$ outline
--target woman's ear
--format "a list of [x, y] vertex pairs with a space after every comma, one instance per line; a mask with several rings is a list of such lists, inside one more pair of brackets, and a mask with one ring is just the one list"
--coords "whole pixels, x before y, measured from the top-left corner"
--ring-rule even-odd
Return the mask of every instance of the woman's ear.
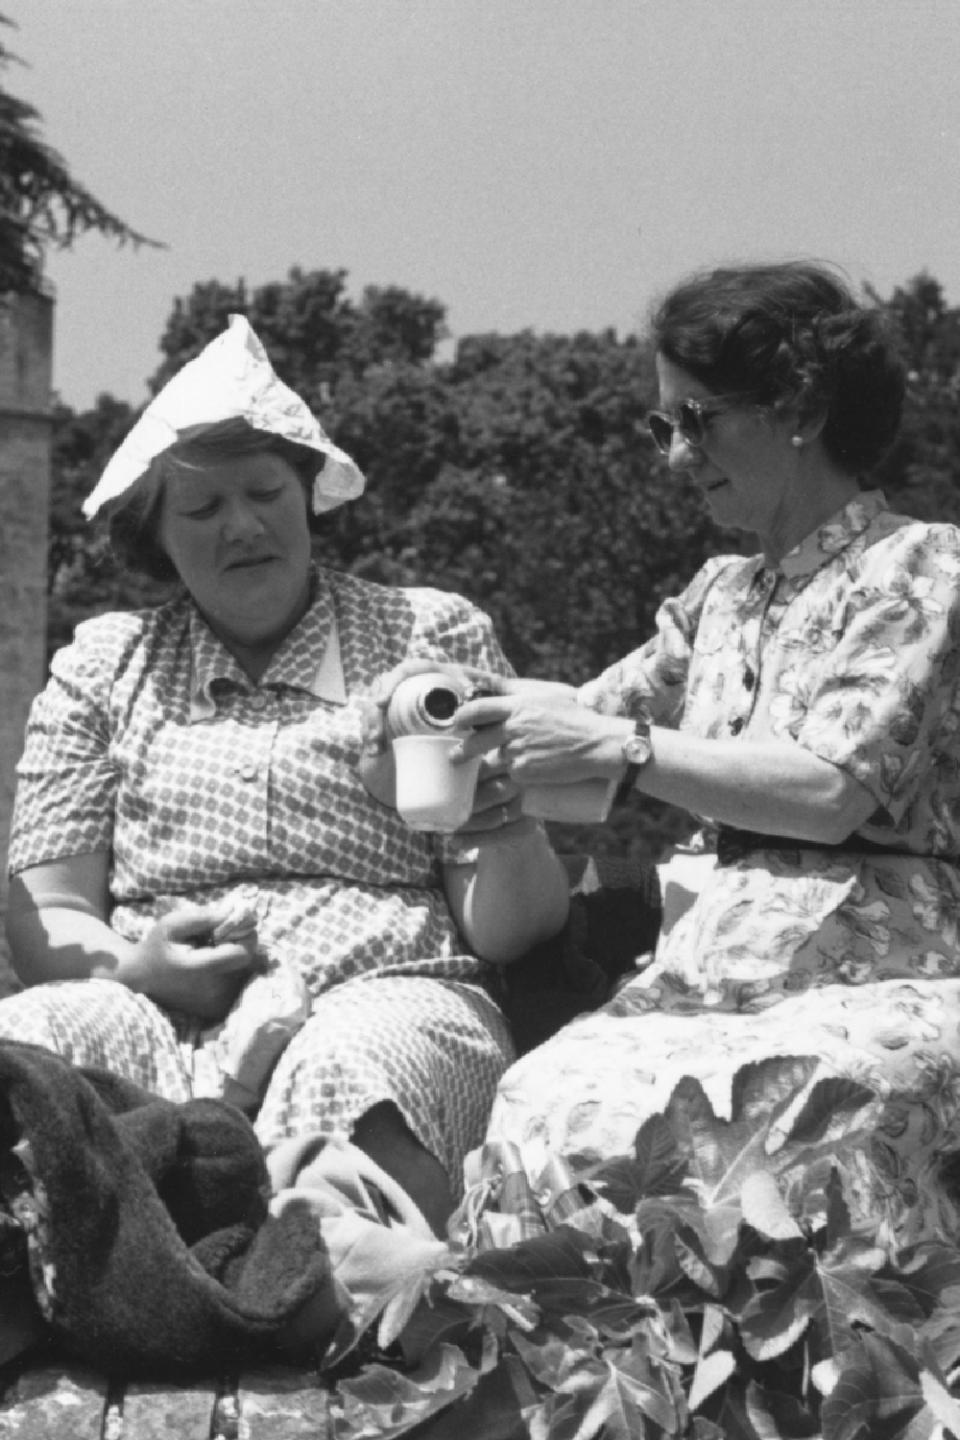
[[791, 441], [798, 449], [813, 442], [820, 436], [827, 422], [829, 407], [817, 393], [817, 388], [812, 382], [810, 377], [805, 375], [799, 392], [784, 410], [782, 418], [787, 421]]
[[813, 407], [807, 412], [801, 409], [793, 426], [791, 439], [799, 439], [801, 444], [808, 444], [819, 438], [826, 424], [828, 416], [828, 410], [826, 406], [821, 404]]

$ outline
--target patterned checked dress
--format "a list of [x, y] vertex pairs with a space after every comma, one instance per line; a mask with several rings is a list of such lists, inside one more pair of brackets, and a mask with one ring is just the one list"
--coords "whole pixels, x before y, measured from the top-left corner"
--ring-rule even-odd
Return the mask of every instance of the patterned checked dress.
[[[255, 905], [258, 943], [272, 968], [292, 967], [305, 979], [311, 1011], [272, 1073], [256, 1122], [263, 1144], [304, 1131], [343, 1135], [373, 1103], [393, 1100], [421, 1142], [440, 1159], [457, 1185], [465, 1153], [481, 1139], [495, 1084], [513, 1053], [505, 1024], [486, 987], [487, 967], [464, 951], [443, 893], [441, 863], [472, 858], [459, 841], [413, 833], [369, 796], [355, 771], [361, 748], [362, 699], [380, 674], [410, 655], [509, 671], [487, 617], [461, 597], [429, 589], [391, 589], [325, 570], [315, 574], [313, 604], [254, 686], [183, 595], [152, 611], [106, 615], [78, 626], [74, 641], [54, 658], [49, 684], [34, 704], [21, 763], [9, 860], [11, 873], [79, 853], [110, 852], [111, 927], [131, 941], [172, 904], [240, 898]], [[83, 980], [36, 986], [0, 1003], [0, 1035], [48, 1045], [77, 1064], [104, 1066], [174, 1100], [195, 1094], [208, 1032], [110, 980]], [[331, 635], [340, 661], [330, 664]]]

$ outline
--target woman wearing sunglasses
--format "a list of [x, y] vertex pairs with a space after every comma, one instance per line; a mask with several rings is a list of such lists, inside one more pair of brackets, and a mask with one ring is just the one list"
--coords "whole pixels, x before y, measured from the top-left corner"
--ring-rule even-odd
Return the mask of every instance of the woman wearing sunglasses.
[[693, 813], [717, 836], [716, 859], [694, 901], [607, 1009], [581, 1019], [515, 1064], [501, 1081], [487, 1138], [517, 1142], [534, 1177], [550, 1151], [611, 1156], [630, 1152], [639, 1123], [662, 1108], [682, 1075], [699, 1077], [719, 1114], [729, 1110], [731, 1076], [746, 1062], [801, 1053], [818, 1057], [820, 1074], [858, 1076], [880, 1091], [870, 1206], [906, 1237], [959, 1227], [960, 1208], [937, 1178], [941, 1157], [960, 1148], [960, 1043], [960, 530], [894, 515], [867, 478], [897, 435], [905, 373], [881, 312], [861, 304], [826, 267], [795, 263], [719, 270], [682, 283], [663, 302], [652, 323], [661, 400], [648, 425], [675, 484], [696, 486], [717, 522], [757, 536], [755, 555], [713, 558], [659, 611], [655, 636], [581, 689], [508, 680], [499, 695], [466, 704], [460, 719], [483, 726], [463, 750], [497, 745], [516, 781], [566, 783], [602, 776]]

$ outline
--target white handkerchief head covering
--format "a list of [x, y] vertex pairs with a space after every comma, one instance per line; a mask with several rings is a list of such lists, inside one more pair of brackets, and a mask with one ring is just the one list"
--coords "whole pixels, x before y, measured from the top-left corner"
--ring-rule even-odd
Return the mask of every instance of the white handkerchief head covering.
[[87, 519], [93, 517], [103, 505], [123, 494], [148, 468], [154, 458], [176, 444], [230, 420], [242, 420], [257, 430], [282, 437], [318, 453], [319, 468], [313, 484], [312, 503], [314, 513], [326, 512], [362, 493], [365, 479], [353, 460], [330, 440], [303, 400], [277, 377], [264, 348], [244, 315], [232, 314], [227, 329], [206, 346], [200, 354], [181, 368], [156, 396], [110, 460], [99, 481], [82, 506]]

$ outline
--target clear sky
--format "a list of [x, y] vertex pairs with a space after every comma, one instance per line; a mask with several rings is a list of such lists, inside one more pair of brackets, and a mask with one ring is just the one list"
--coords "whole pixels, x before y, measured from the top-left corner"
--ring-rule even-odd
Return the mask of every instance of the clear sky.
[[55, 384], [66, 403], [85, 409], [102, 390], [138, 404], [159, 361], [158, 341], [175, 299], [203, 280], [257, 284], [284, 278], [290, 266], [346, 269], [354, 295], [367, 284], [396, 284], [443, 301], [452, 333], [639, 328], [656, 294], [691, 268], [724, 260], [803, 255], [834, 259], [884, 293], [926, 268], [960, 304], [960, 0], [267, 0], [0, 0], [0, 10], [20, 27], [4, 38], [30, 66], [9, 71], [5, 84], [41, 111], [44, 135], [103, 204], [170, 248], [133, 251], [89, 234], [72, 253], [52, 255], [47, 271], [57, 288]]

